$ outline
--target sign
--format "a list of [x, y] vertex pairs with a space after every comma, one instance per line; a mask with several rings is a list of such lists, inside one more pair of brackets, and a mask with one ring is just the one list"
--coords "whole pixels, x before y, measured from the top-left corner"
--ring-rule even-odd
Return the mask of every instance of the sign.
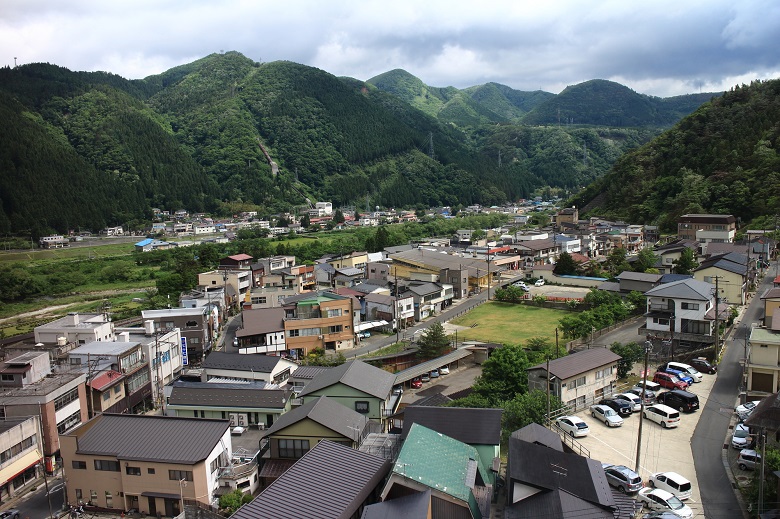
[[186, 337], [181, 337], [182, 357], [182, 365], [188, 365], [187, 341]]

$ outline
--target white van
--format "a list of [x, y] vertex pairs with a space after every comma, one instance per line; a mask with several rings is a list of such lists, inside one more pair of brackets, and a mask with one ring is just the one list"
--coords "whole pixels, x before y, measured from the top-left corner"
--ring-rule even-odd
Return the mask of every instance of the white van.
[[661, 389], [661, 385], [657, 383], [650, 380], [643, 381], [638, 382], [634, 387], [638, 389], [642, 388], [643, 384], [645, 385], [647, 390], [651, 391], [656, 394]]
[[667, 368], [668, 368], [680, 371], [689, 376], [697, 383], [702, 381], [702, 374], [695, 368], [687, 364], [682, 363], [678, 362], [667, 362]]
[[663, 404], [654, 404], [645, 407], [643, 417], [654, 421], [659, 424], [664, 428], [678, 427], [680, 420], [680, 415], [678, 411], [670, 407]]
[[676, 472], [662, 472], [651, 475], [649, 482], [651, 487], [665, 490], [671, 493], [681, 500], [685, 500], [691, 498], [692, 488], [691, 482]]

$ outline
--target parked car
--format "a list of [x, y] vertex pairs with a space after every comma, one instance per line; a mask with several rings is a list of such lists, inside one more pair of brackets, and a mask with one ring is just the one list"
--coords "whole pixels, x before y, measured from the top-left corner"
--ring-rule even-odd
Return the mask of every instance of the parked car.
[[521, 281], [517, 281], [511, 284], [514, 286], [522, 289], [526, 289], [528, 288], [525, 282]]
[[671, 390], [659, 394], [656, 398], [656, 402], [663, 404], [678, 410], [681, 412], [693, 412], [699, 409], [699, 401], [698, 396], [688, 391], [680, 390]]
[[652, 420], [659, 424], [664, 428], [676, 427], [679, 425], [680, 415], [678, 411], [663, 404], [653, 404], [644, 408], [643, 418]]
[[752, 470], [756, 468], [760, 464], [761, 460], [761, 456], [755, 450], [747, 449], [742, 449], [738, 457], [737, 462], [740, 469], [745, 470]]
[[692, 487], [691, 482], [684, 477], [677, 473], [671, 472], [663, 472], [652, 474], [649, 480], [649, 486], [667, 491], [674, 495], [681, 500], [685, 500], [690, 498], [692, 493]]
[[618, 414], [618, 413], [608, 406], [596, 404], [591, 406], [590, 409], [592, 417], [602, 422], [609, 427], [619, 427], [623, 425], [623, 419]]
[[747, 419], [756, 407], [760, 402], [760, 399], [756, 401], [749, 401], [736, 407], [735, 411], [739, 419], [743, 421]]
[[450, 374], [450, 370], [448, 366], [443, 366], [439, 368], [439, 371], [441, 375], [446, 375]]
[[397, 386], [393, 386], [392, 393], [394, 395], [398, 396], [403, 394], [403, 389], [401, 385], [395, 385]]
[[652, 391], [655, 395], [663, 388], [659, 384], [650, 380], [646, 380], [636, 383], [633, 389], [640, 389], [644, 386], [647, 390]]
[[616, 487], [621, 493], [630, 493], [637, 492], [645, 486], [640, 476], [633, 470], [623, 465], [603, 465], [606, 477], [610, 485]]
[[668, 511], [673, 513], [678, 517], [684, 519], [690, 519], [694, 516], [691, 508], [686, 505], [678, 498], [666, 490], [645, 487], [639, 491], [637, 498], [637, 502], [645, 505], [652, 510], [659, 511]]
[[369, 338], [371, 337], [371, 333], [367, 331], [361, 331], [363, 332], [358, 332], [357, 335], [360, 338]]
[[653, 381], [660, 385], [662, 387], [668, 389], [679, 389], [686, 390], [689, 386], [688, 384], [682, 381], [677, 377], [669, 373], [663, 372], [656, 372], [654, 376]]
[[563, 416], [556, 419], [557, 426], [572, 437], [581, 437], [589, 434], [589, 428], [586, 422], [575, 416]]
[[10, 509], [2, 512], [0, 512], [0, 519], [19, 519], [20, 517], [20, 511], [17, 509]]
[[751, 449], [754, 445], [754, 439], [750, 432], [750, 428], [746, 425], [741, 423], [737, 423], [734, 428], [731, 442], [731, 446], [736, 449]]
[[686, 374], [692, 378], [695, 383], [701, 382], [704, 376], [694, 367], [688, 364], [683, 363], [679, 362], [671, 361], [667, 363], [667, 368], [678, 370]]
[[430, 373], [423, 373], [420, 378], [423, 383], [428, 382], [430, 382], [431, 378]]
[[685, 372], [671, 367], [666, 367], [659, 370], [673, 375], [690, 386], [694, 384], [694, 378], [690, 376]]
[[440, 375], [440, 373], [438, 369], [435, 369], [430, 371], [430, 377], [433, 378], [438, 378]]
[[640, 387], [634, 387], [626, 391], [626, 393], [635, 395], [640, 398], [644, 395], [643, 401], [644, 400], [645, 405], [652, 404], [655, 400], [656, 393], [648, 389], [643, 391]]
[[232, 343], [232, 344], [234, 347], [238, 347], [239, 345], [239, 341], [237, 337], [234, 337]]
[[410, 384], [413, 389], [417, 389], [421, 388], [423, 384], [421, 379], [420, 377], [416, 377], [414, 378], [413, 378]]
[[603, 399], [597, 403], [601, 405], [606, 405], [614, 410], [622, 417], [630, 416], [633, 411], [633, 405], [625, 400], [610, 398], [608, 399]]
[[689, 364], [697, 369], [700, 373], [713, 374], [717, 372], [717, 366], [709, 362], [706, 358], [700, 357], [701, 358], [696, 358], [689, 361]]
[[539, 278], [534, 284], [535, 286], [539, 287], [544, 285], [545, 284], [545, 280], [543, 278]]
[[638, 395], [631, 393], [626, 392], [615, 395], [613, 398], [625, 401], [629, 403], [632, 407], [632, 411], [637, 412], [641, 410], [642, 399]]
[[670, 511], [655, 511], [642, 515], [642, 519], [680, 519], [677, 515]]

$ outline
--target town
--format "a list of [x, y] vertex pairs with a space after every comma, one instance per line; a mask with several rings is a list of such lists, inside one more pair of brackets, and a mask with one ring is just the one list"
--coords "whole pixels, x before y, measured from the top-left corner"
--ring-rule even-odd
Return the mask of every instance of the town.
[[[295, 255], [256, 258], [240, 253], [220, 258], [218, 268], [198, 274], [198, 285], [167, 308], [142, 311], [139, 319], [115, 322], [109, 312], [72, 313], [38, 326], [28, 340], [5, 339], [0, 398], [3, 422], [0, 500], [13, 506], [9, 518], [37, 499], [50, 515], [92, 513], [98, 516], [239, 517], [449, 517], [634, 517], [642, 507], [687, 516], [719, 517], [702, 497], [705, 487], [720, 479], [722, 517], [736, 517], [749, 506], [749, 485], [765, 461], [760, 454], [780, 428], [776, 415], [780, 346], [780, 289], [774, 231], [745, 231], [737, 242], [737, 220], [733, 215], [691, 214], [680, 216], [677, 235], [662, 237], [656, 227], [580, 217], [575, 207], [559, 209], [539, 201], [506, 208], [468, 208], [467, 212], [505, 212], [507, 225], [497, 229], [462, 229], [449, 238], [435, 237], [375, 252], [348, 251], [324, 256], [312, 265], [298, 264]], [[527, 388], [546, 397], [547, 410], [535, 421], [510, 431], [502, 408], [454, 407], [445, 404], [469, 395], [485, 363], [493, 362], [508, 345], [459, 337], [454, 318], [489, 303], [565, 307], [575, 315], [591, 293], [607, 293], [623, 302], [641, 295], [641, 307], [618, 324], [581, 331], [560, 327], [565, 340], [545, 362], [526, 368]], [[134, 243], [137, 253], [175, 246], [166, 236], [211, 235], [234, 240], [236, 228], [193, 222], [183, 213], [151, 229], [150, 237]], [[318, 202], [305, 225], [270, 231], [278, 235], [334, 221], [332, 205]], [[709, 469], [696, 456], [696, 429], [706, 420], [713, 435]], [[607, 345], [636, 342], [644, 353], [619, 377], [624, 358]], [[447, 330], [443, 345], [428, 359], [418, 353], [435, 332]], [[337, 224], [371, 226], [388, 215], [372, 214]], [[42, 237], [41, 248], [70, 246], [68, 237]], [[549, 216], [542, 226], [526, 226], [540, 208]], [[59, 485], [58, 492], [36, 495], [42, 485]], [[121, 227], [104, 231], [105, 235], [123, 235]], [[404, 348], [382, 354], [396, 343]], [[399, 218], [418, 218], [410, 211]]]

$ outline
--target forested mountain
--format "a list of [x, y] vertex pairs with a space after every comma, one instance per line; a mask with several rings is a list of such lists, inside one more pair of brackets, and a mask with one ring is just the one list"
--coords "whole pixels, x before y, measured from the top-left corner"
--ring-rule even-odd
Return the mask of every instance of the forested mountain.
[[[394, 207], [483, 204], [491, 205], [526, 197], [543, 187], [572, 191], [605, 173], [620, 154], [647, 141], [656, 130], [583, 129], [572, 125], [542, 128], [520, 127], [510, 122], [556, 98], [550, 93], [516, 91], [502, 85], [489, 84], [464, 90], [428, 87], [405, 71], [391, 71], [368, 82], [337, 77], [321, 70], [289, 62], [257, 63], [236, 52], [215, 54], [145, 79], [130, 81], [109, 73], [74, 72], [47, 63], [0, 68], [0, 107], [4, 122], [0, 136], [0, 232], [43, 234], [84, 227], [96, 230], [105, 225], [131, 224], [148, 216], [152, 207], [230, 214], [246, 208], [269, 214], [305, 204], [305, 198], [348, 204]], [[280, 168], [275, 176], [260, 146]], [[684, 111], [684, 104], [679, 101], [668, 106]]]
[[651, 142], [619, 159], [611, 172], [590, 185], [583, 193], [572, 200], [585, 213], [621, 217], [633, 222], [654, 223], [667, 230], [675, 229], [678, 215], [689, 213], [723, 213], [737, 216], [754, 228], [774, 227], [774, 217], [780, 208], [780, 122], [780, 80], [771, 80], [734, 88], [703, 106]]

